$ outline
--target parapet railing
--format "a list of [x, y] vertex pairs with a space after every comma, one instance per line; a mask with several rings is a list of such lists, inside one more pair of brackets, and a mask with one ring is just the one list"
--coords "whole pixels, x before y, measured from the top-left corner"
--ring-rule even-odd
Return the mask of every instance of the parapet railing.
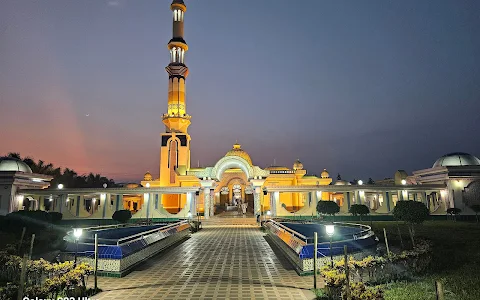
[[[118, 239], [98, 238], [99, 245], [106, 246], [110, 246], [115, 245], [120, 246], [125, 245], [144, 238], [144, 236], [151, 235], [158, 233], [164, 232], [182, 226], [184, 228], [189, 227], [188, 220], [178, 222], [174, 223], [142, 232]], [[82, 230], [89, 231], [105, 230], [107, 229], [118, 228], [135, 227], [146, 226], [137, 224], [133, 226], [122, 226], [123, 224], [118, 224], [114, 225], [107, 225], [95, 227], [90, 227], [82, 228]], [[89, 237], [85, 239], [90, 242], [79, 240], [77, 244], [92, 245], [95, 243], [90, 241], [94, 238]], [[73, 238], [73, 230], [70, 230], [64, 238], [65, 241], [67, 237]], [[74, 243], [74, 240], [70, 241]], [[168, 235], [163, 235], [164, 237]]]
[[287, 232], [288, 232], [302, 240], [306, 242], [308, 238], [305, 236], [299, 233], [284, 225], [271, 219], [267, 221], [267, 225], [269, 223], [271, 223]]
[[138, 240], [144, 239], [145, 236], [162, 233], [173, 229], [182, 227], [189, 226], [189, 222], [188, 220], [184, 220], [184, 221], [177, 222], [169, 225], [157, 228], [147, 231], [139, 233], [126, 237], [117, 240], [117, 246], [119, 246], [127, 244], [134, 242]]

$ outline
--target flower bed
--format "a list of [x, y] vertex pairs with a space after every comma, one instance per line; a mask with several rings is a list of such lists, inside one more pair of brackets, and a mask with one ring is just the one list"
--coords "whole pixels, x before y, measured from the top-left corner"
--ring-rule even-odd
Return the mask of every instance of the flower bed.
[[[381, 292], [377, 288], [373, 288], [369, 286], [401, 279], [408, 279], [415, 275], [425, 272], [431, 261], [431, 247], [429, 243], [420, 239], [413, 250], [402, 251], [400, 254], [392, 254], [387, 257], [381, 256], [369, 256], [361, 260], [356, 260], [351, 256], [348, 261], [349, 279], [353, 296], [353, 291], [363, 290], [370, 297], [360, 299], [379, 299]], [[321, 273], [325, 281], [327, 293], [332, 298], [339, 297], [345, 292], [344, 287], [346, 286], [345, 263], [343, 259], [334, 262], [334, 266], [332, 269], [328, 264], [321, 268]]]
[[[42, 259], [37, 260], [27, 260], [26, 269], [27, 269], [25, 281], [24, 296], [56, 299], [61, 296], [76, 297], [89, 296], [89, 292], [86, 288], [87, 277], [93, 273], [93, 268], [84, 263], [79, 263], [75, 268], [72, 261], [67, 261], [63, 263], [50, 263]], [[19, 288], [22, 258], [18, 256], [9, 254], [5, 252], [0, 252], [0, 299], [16, 299]]]

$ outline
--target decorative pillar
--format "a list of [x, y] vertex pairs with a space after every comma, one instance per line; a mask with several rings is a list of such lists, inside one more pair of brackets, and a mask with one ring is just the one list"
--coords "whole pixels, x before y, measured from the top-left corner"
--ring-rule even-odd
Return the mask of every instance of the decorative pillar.
[[271, 212], [272, 216], [277, 216], [277, 210], [279, 203], [280, 196], [278, 191], [276, 192], [271, 193], [273, 197], [271, 197], [272, 201], [271, 208]]
[[56, 204], [55, 212], [63, 213], [63, 208], [65, 204], [66, 200], [66, 195], [62, 194], [60, 194], [55, 204]]
[[189, 212], [190, 212], [192, 217], [196, 215], [196, 202], [195, 193], [193, 192], [189, 192], [186, 194], [187, 200], [187, 206], [189, 203]]
[[201, 180], [201, 186], [203, 187], [204, 201], [204, 217], [205, 219], [209, 219], [211, 215], [211, 209], [213, 206], [211, 202], [209, 201], [214, 201], [210, 199], [211, 197], [211, 190], [215, 181], [210, 179], [204, 179], [206, 180]]
[[350, 192], [344, 192], [343, 195], [344, 200], [341, 207], [340, 208], [340, 213], [344, 214], [348, 214], [350, 207]]
[[204, 195], [204, 218], [207, 219], [210, 217], [210, 189], [209, 187], [205, 187], [203, 191]]
[[260, 193], [262, 192], [261, 188], [263, 185], [265, 181], [264, 179], [251, 179], [250, 182], [252, 183], [254, 192], [254, 215], [256, 216], [261, 214], [261, 205], [260, 200], [261, 202], [261, 197]]
[[260, 198], [261, 188], [259, 187], [255, 187], [254, 192], [254, 215], [259, 215], [260, 213]]
[[391, 198], [389, 194], [389, 192], [385, 192], [385, 200], [383, 201], [386, 201], [387, 212], [392, 212], [390, 211], [394, 208], [391, 205], [390, 198]]
[[80, 209], [80, 203], [82, 199], [82, 197], [81, 196], [77, 196], [76, 199], [76, 203], [74, 204], [75, 206], [75, 216], [78, 217], [79, 217]]
[[212, 188], [210, 191], [210, 216], [214, 216], [215, 208], [214, 210], [215, 202], [215, 196], [214, 191]]

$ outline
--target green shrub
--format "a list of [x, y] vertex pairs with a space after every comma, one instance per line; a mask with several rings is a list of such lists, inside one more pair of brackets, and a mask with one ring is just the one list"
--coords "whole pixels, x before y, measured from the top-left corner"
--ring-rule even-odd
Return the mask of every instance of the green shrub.
[[63, 216], [63, 214], [58, 212], [49, 212], [50, 219], [52, 223], [56, 223], [62, 220]]
[[[350, 295], [349, 300], [380, 300], [385, 299], [384, 297], [384, 293], [382, 289], [378, 287], [373, 287], [367, 286], [362, 282], [357, 282], [355, 283], [350, 283]], [[344, 287], [342, 294], [342, 299], [347, 299]]]
[[422, 202], [412, 201], [398, 201], [395, 206], [393, 210], [393, 214], [394, 218], [400, 221], [404, 221], [407, 224], [411, 239], [413, 247], [415, 246], [414, 236], [415, 234], [414, 225], [423, 223], [429, 216], [429, 211], [427, 207]]
[[316, 208], [319, 213], [323, 214], [334, 215], [340, 211], [340, 208], [336, 202], [332, 201], [319, 201]]
[[461, 213], [461, 209], [457, 208], [448, 208], [446, 212], [451, 215], [456, 215]]
[[478, 204], [473, 204], [475, 205], [471, 205], [470, 208], [475, 212], [477, 224], [479, 222], [478, 215], [478, 214], [480, 211], [480, 205]]
[[131, 220], [132, 215], [130, 210], [118, 210], [120, 211], [115, 211], [113, 215], [112, 214], [112, 219], [119, 222], [124, 223], [126, 223], [130, 218]]
[[370, 212], [369, 208], [366, 205], [362, 204], [354, 204], [350, 206], [349, 213], [350, 213], [354, 216], [360, 215], [361, 216], [369, 214]]

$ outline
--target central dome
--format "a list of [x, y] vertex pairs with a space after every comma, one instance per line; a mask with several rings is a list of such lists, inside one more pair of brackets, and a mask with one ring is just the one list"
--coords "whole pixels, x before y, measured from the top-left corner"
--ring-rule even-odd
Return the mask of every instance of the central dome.
[[233, 148], [224, 155], [227, 156], [235, 156], [240, 157], [244, 159], [251, 165], [252, 165], [252, 161], [248, 153], [241, 149], [241, 145], [236, 142], [233, 146]]
[[7, 157], [0, 157], [0, 171], [18, 171], [28, 173], [32, 173], [31, 169], [26, 163], [21, 160], [15, 158]]
[[466, 153], [458, 152], [453, 153], [447, 154], [441, 157], [434, 163], [433, 168], [437, 167], [446, 166], [479, 166], [480, 164], [480, 160], [476, 157], [470, 154]]

